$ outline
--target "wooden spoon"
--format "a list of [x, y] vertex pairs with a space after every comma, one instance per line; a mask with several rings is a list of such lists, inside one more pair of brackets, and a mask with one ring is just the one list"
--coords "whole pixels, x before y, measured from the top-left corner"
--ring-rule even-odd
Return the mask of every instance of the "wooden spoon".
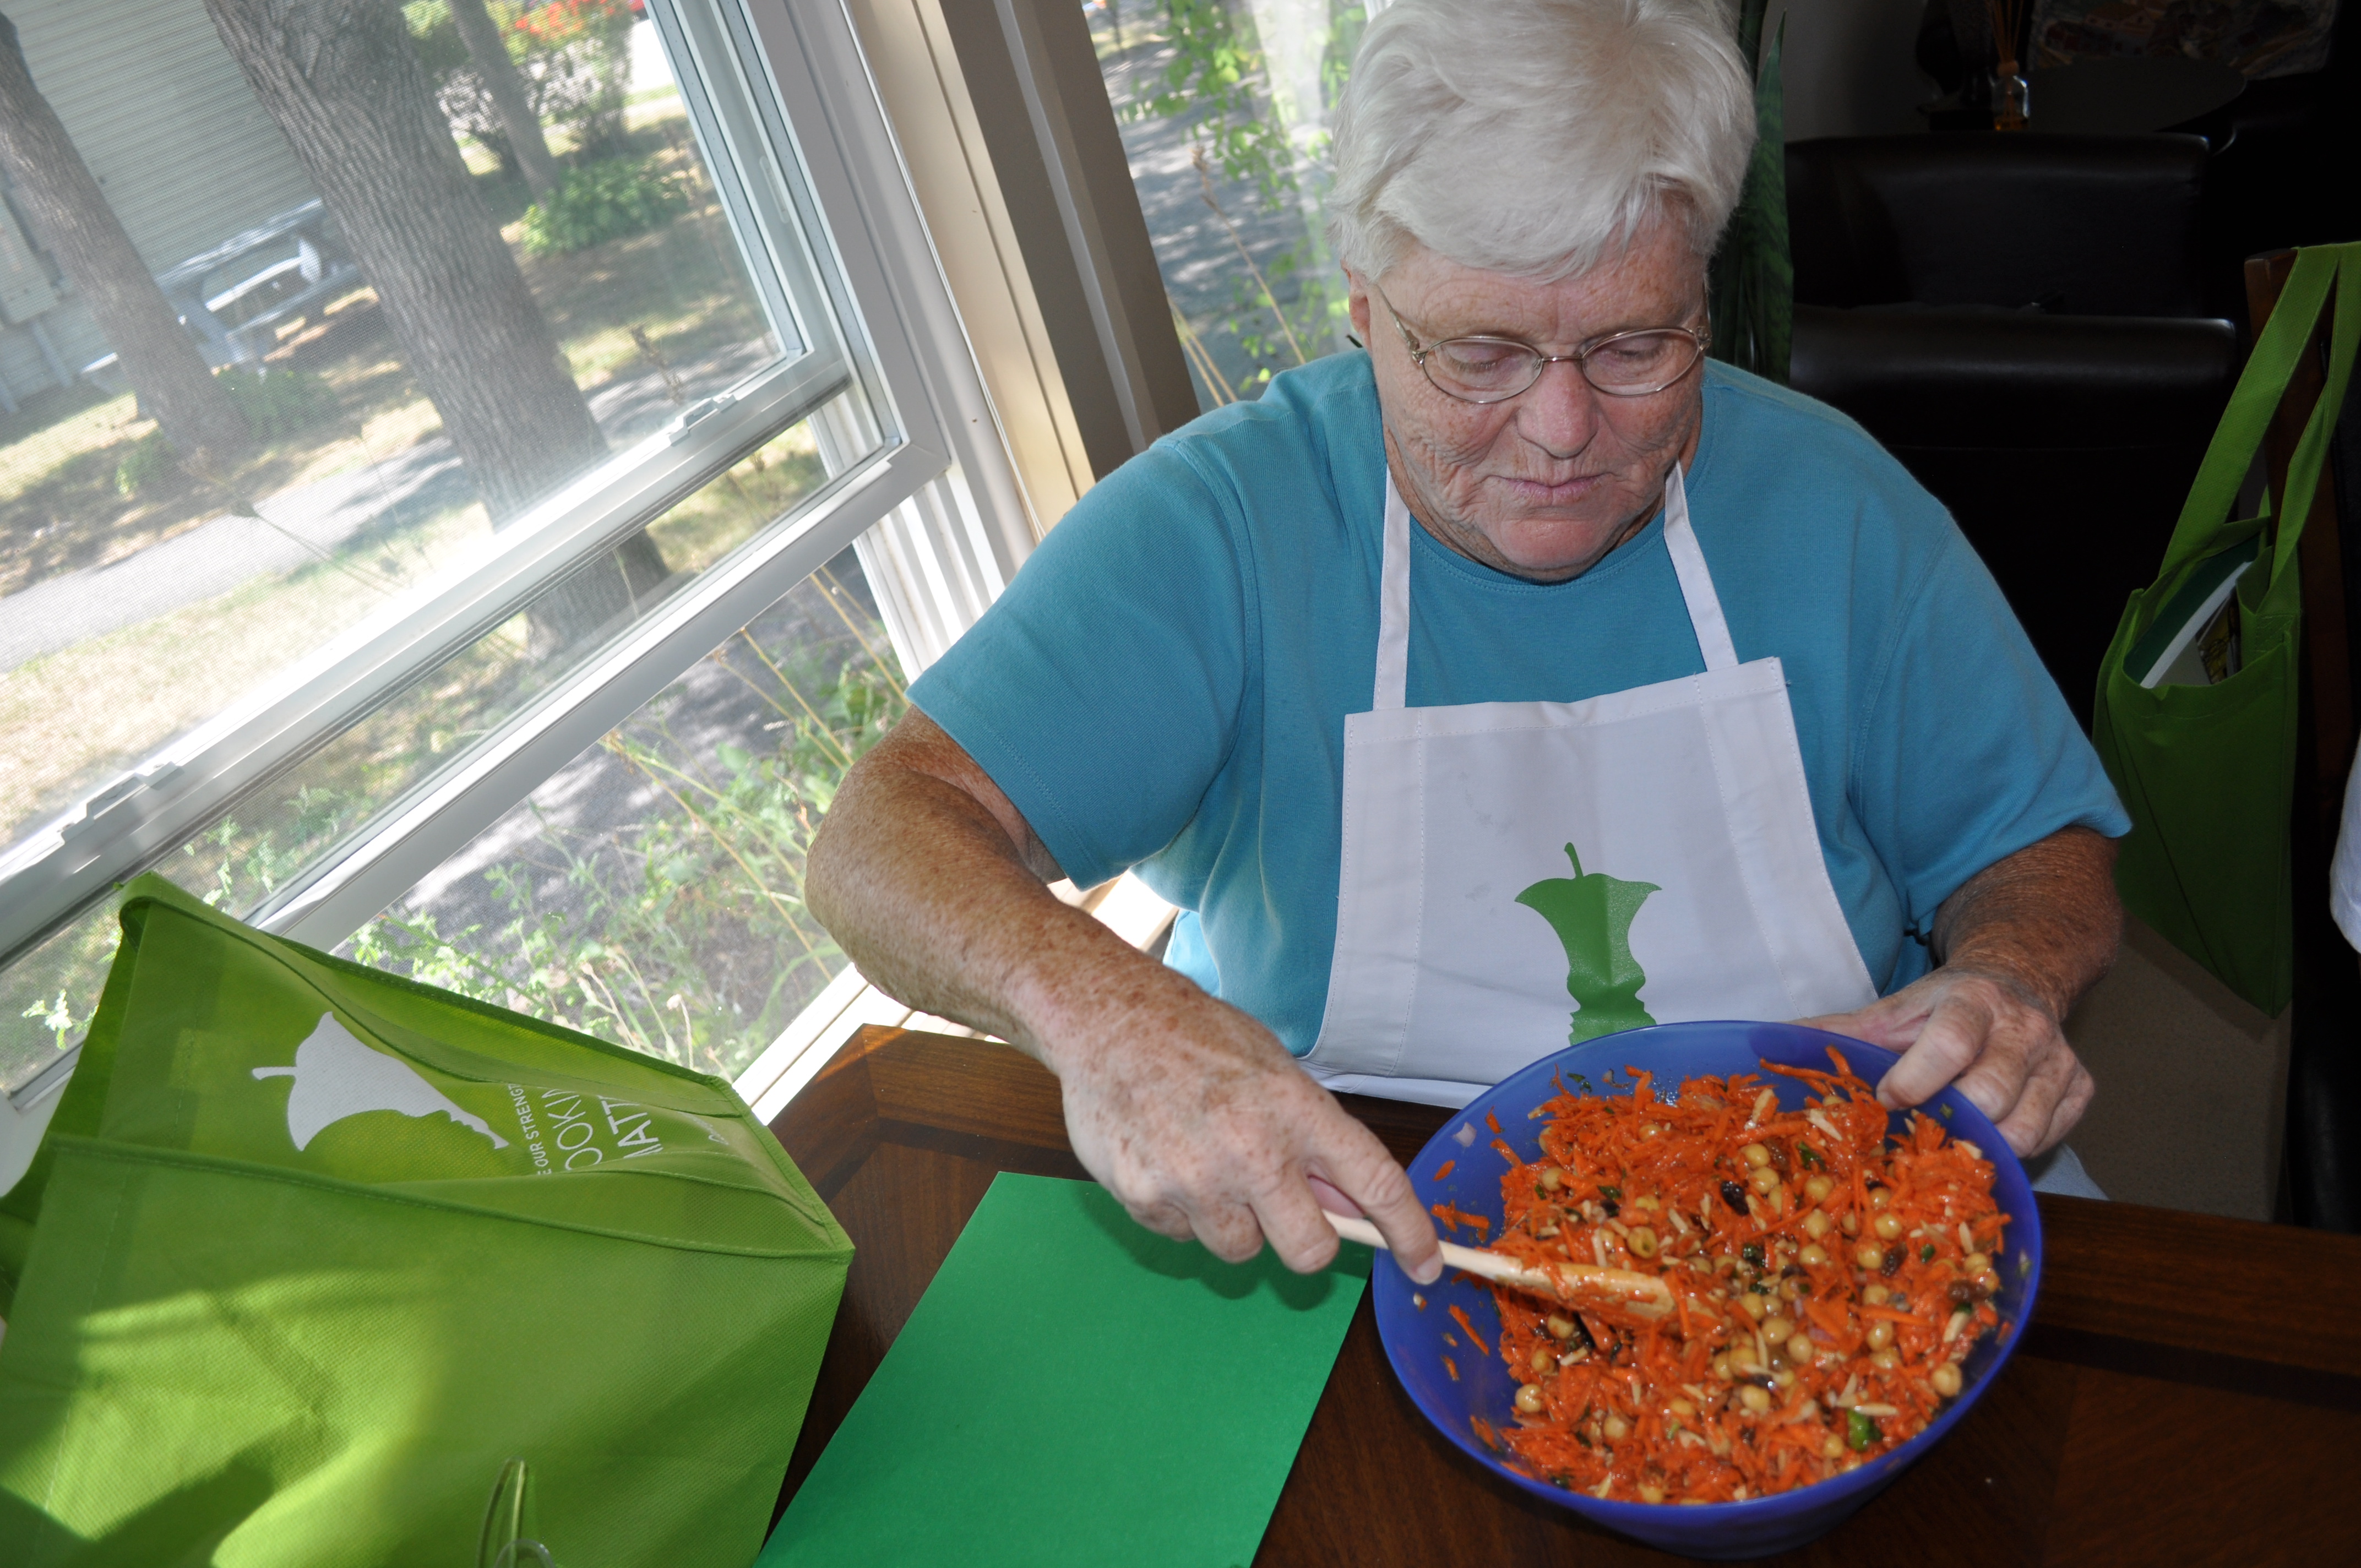
[[[1538, 1269], [1507, 1255], [1444, 1242], [1439, 1244], [1445, 1265], [1494, 1282], [1604, 1316], [1627, 1315], [1651, 1321], [1662, 1319], [1674, 1310], [1670, 1288], [1659, 1277], [1632, 1271], [1567, 1263]], [[1385, 1250], [1389, 1245], [1367, 1218], [1346, 1217], [1323, 1208], [1323, 1212], [1341, 1238]]]

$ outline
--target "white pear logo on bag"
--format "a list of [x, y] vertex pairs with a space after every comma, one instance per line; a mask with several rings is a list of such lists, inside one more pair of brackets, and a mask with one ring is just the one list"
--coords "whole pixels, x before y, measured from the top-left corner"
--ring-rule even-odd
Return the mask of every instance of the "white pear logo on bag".
[[508, 1141], [493, 1132], [485, 1121], [451, 1102], [406, 1064], [365, 1044], [326, 1013], [299, 1048], [293, 1065], [253, 1069], [255, 1079], [290, 1077], [295, 1080], [288, 1102], [289, 1131], [299, 1153], [325, 1127], [347, 1117], [375, 1111], [392, 1111], [415, 1118], [439, 1113], [489, 1138], [495, 1149], [508, 1146]]
[[[297, 1048], [293, 1065], [253, 1068], [254, 1079], [293, 1079], [287, 1107], [289, 1135], [300, 1153], [328, 1126], [354, 1116], [388, 1111], [415, 1119], [440, 1114], [488, 1139], [496, 1150], [511, 1146], [487, 1121], [451, 1100], [407, 1063], [360, 1040], [328, 1013]], [[597, 1139], [595, 1122], [603, 1119], [614, 1139], [613, 1154], [627, 1159], [664, 1152], [649, 1113], [632, 1102], [584, 1095], [569, 1089], [504, 1085], [535, 1175], [550, 1175], [557, 1168], [586, 1169], [603, 1162], [609, 1152]]]

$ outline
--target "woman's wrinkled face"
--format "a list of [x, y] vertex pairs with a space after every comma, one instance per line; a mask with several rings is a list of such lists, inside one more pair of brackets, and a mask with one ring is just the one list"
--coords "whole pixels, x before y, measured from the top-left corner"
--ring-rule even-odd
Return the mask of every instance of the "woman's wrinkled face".
[[1642, 397], [1613, 397], [1595, 389], [1574, 363], [1548, 364], [1532, 388], [1503, 402], [1477, 405], [1453, 399], [1427, 380], [1386, 309], [1387, 302], [1422, 345], [1465, 334], [1514, 338], [1552, 356], [1571, 354], [1613, 334], [1644, 327], [1705, 327], [1706, 269], [1683, 222], [1667, 216], [1644, 228], [1627, 249], [1585, 274], [1543, 284], [1457, 264], [1416, 245], [1379, 280], [1382, 302], [1361, 277], [1353, 276], [1350, 309], [1360, 337], [1370, 348], [1384, 418], [1389, 467], [1409, 509], [1441, 542], [1485, 565], [1534, 581], [1563, 582], [1583, 573], [1653, 516], [1672, 462], [1692, 456], [1702, 421], [1702, 365], [1668, 389]]

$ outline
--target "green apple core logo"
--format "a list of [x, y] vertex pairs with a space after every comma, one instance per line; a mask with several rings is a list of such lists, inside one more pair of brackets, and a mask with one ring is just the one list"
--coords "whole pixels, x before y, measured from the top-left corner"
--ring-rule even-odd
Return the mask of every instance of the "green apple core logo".
[[1656, 884], [1618, 879], [1602, 873], [1584, 874], [1574, 845], [1565, 847], [1575, 875], [1539, 881], [1517, 895], [1515, 902], [1532, 909], [1547, 921], [1564, 947], [1568, 963], [1566, 988], [1577, 1006], [1571, 1018], [1569, 1044], [1656, 1022], [1639, 1003], [1638, 993], [1647, 978], [1630, 948], [1629, 931], [1647, 896], [1660, 889]]

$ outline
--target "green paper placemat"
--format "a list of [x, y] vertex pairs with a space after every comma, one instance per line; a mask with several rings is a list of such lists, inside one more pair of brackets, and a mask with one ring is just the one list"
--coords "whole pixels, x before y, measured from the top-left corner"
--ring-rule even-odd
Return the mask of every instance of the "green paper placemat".
[[960, 1564], [961, 1568], [1244, 1567], [1255, 1552], [1365, 1285], [1372, 1255], [1352, 1245], [1324, 1274], [1292, 1276], [1268, 1251], [1241, 1266], [1143, 1230], [1096, 1184], [1000, 1174], [851, 1411], [813, 1469], [759, 1558], [759, 1568]]

